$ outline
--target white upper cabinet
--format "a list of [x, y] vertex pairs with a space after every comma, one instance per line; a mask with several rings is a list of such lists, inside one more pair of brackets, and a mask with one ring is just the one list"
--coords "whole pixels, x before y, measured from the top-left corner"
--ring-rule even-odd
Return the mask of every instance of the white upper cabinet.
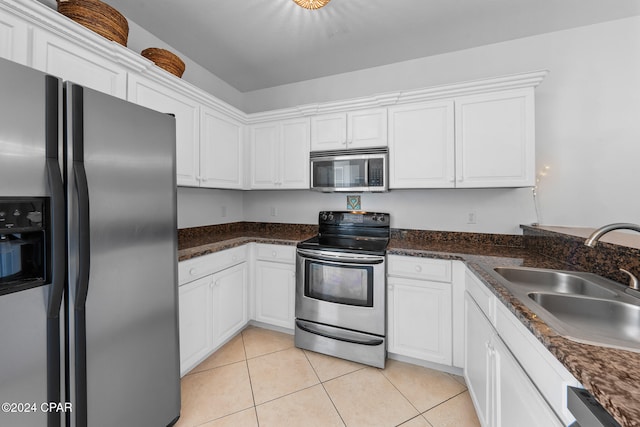
[[457, 98], [450, 100], [393, 107], [389, 108], [390, 188], [428, 188], [523, 187], [534, 185], [535, 164], [534, 99], [533, 87]]
[[0, 9], [0, 57], [25, 65], [28, 64], [29, 41], [28, 36], [28, 26], [26, 22], [14, 16], [8, 14]]
[[387, 108], [378, 108], [341, 113], [318, 115], [311, 118], [311, 151], [338, 150], [387, 146]]
[[212, 109], [202, 106], [200, 121], [201, 126], [200, 137], [200, 187], [241, 189], [243, 185], [243, 148], [242, 143], [243, 127], [241, 123]]
[[522, 89], [457, 98], [455, 109], [456, 173], [456, 187], [522, 187], [535, 185], [535, 140], [534, 117], [534, 95], [533, 88]]
[[80, 85], [124, 99], [127, 97], [127, 72], [125, 68], [100, 54], [84, 48], [75, 43], [44, 30], [33, 28], [33, 54], [32, 63], [34, 68]]
[[309, 189], [309, 119], [303, 118], [258, 124], [250, 127], [250, 155], [251, 189]]
[[177, 185], [182, 186], [199, 186], [200, 181], [199, 168], [199, 118], [199, 106], [198, 102], [185, 95], [149, 79], [131, 74], [129, 78], [129, 87], [128, 100], [135, 103], [161, 112], [173, 114], [176, 120]]
[[389, 108], [389, 170], [390, 188], [450, 188], [455, 186], [454, 125], [454, 101], [440, 101], [425, 103], [411, 104]]

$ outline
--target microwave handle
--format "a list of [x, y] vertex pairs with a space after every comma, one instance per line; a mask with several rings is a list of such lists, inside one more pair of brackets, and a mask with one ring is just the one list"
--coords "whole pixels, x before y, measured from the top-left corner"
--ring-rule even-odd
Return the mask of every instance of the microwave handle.
[[368, 158], [364, 163], [364, 168], [365, 182], [365, 186], [369, 187], [369, 165], [370, 161]]

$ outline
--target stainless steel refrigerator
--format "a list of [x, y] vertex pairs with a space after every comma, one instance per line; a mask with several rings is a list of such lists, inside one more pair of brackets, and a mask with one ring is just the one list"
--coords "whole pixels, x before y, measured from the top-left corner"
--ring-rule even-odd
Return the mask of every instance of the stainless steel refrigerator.
[[0, 404], [0, 426], [143, 426], [156, 427], [174, 424], [180, 414], [179, 350], [177, 300], [175, 118], [38, 72], [5, 60], [0, 60]]

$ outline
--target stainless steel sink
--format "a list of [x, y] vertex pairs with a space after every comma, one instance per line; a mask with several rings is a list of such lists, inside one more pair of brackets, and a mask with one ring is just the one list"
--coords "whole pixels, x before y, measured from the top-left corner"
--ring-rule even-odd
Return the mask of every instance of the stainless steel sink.
[[518, 267], [500, 267], [487, 270], [517, 298], [558, 334], [575, 341], [640, 352], [640, 299], [625, 294], [625, 286], [595, 274], [576, 272]]
[[568, 294], [580, 295], [605, 298], [610, 297], [615, 297], [616, 292], [599, 285], [594, 282], [592, 278], [586, 278], [575, 273], [552, 270], [533, 269], [504, 267], [499, 267], [494, 270], [509, 282], [526, 287], [538, 290]]
[[583, 298], [566, 295], [535, 292], [537, 293], [529, 293], [529, 297], [559, 320], [576, 328], [588, 330], [590, 334], [625, 341], [632, 343], [640, 343], [640, 306], [622, 302], [604, 299]]

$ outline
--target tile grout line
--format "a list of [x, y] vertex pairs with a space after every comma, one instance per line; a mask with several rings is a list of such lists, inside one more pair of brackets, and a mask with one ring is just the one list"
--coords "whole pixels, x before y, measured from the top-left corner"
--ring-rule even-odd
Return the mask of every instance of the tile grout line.
[[240, 332], [240, 337], [241, 337], [244, 356], [244, 360], [247, 371], [251, 393], [253, 405], [254, 413], [256, 421], [257, 426], [259, 427], [260, 423], [258, 418], [254, 392], [253, 390], [253, 386], [251, 377], [251, 373], [248, 364], [248, 359], [245, 344], [244, 334], [244, 330]]
[[346, 427], [347, 425], [340, 412], [336, 406], [335, 403], [326, 389], [323, 381], [320, 379], [318, 374], [316, 370], [308, 356], [305, 350], [302, 350], [305, 357], [312, 368], [317, 377], [322, 388], [326, 395], [329, 399], [331, 403], [339, 417], [343, 425]]
[[[466, 392], [468, 392], [468, 389], [466, 389], [443, 401], [436, 405], [421, 413], [421, 415], [423, 415], [430, 411], [431, 411], [440, 406], [446, 403], [459, 396], [460, 396]], [[475, 412], [475, 407], [474, 410]]]
[[403, 421], [400, 425], [409, 421], [423, 414], [420, 411], [402, 391], [384, 374], [384, 369], [376, 368], [381, 374], [385, 380], [387, 380], [410, 405], [418, 412], [418, 415], [412, 417], [408, 419]]

